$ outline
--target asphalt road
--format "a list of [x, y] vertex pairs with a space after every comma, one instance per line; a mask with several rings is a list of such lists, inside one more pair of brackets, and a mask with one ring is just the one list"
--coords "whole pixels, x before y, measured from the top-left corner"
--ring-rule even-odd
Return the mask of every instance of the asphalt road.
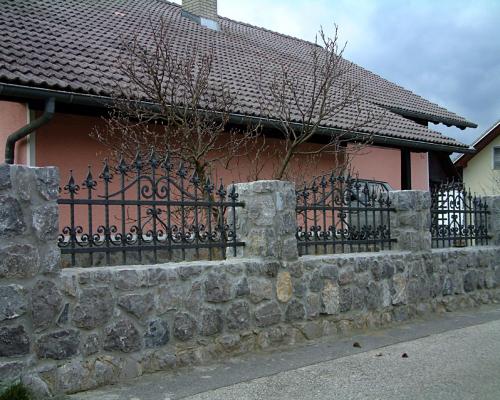
[[[188, 400], [229, 399], [247, 400], [268, 399], [284, 400], [297, 399], [305, 400], [316, 399], [463, 399], [500, 400], [500, 309], [497, 305], [466, 313], [454, 313], [424, 321], [419, 321], [385, 330], [343, 339], [327, 339], [302, 347], [273, 353], [261, 354], [230, 360], [224, 363], [173, 374], [156, 374], [145, 376], [127, 384], [72, 396], [76, 400], [98, 399], [103, 400], [165, 400], [184, 399]], [[352, 347], [355, 341], [360, 342], [361, 348]]]

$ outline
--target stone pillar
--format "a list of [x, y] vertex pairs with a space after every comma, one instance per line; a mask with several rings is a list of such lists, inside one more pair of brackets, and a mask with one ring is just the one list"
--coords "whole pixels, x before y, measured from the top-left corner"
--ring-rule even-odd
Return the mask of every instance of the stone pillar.
[[[245, 247], [239, 247], [237, 251], [237, 257], [249, 258], [249, 257], [272, 258], [287, 260], [294, 260], [298, 258], [297, 242], [295, 237], [296, 229], [296, 204], [295, 187], [292, 182], [269, 180], [235, 184], [236, 191], [239, 195], [239, 201], [245, 202], [245, 207], [236, 209], [237, 239], [245, 242]], [[228, 251], [228, 256], [233, 255], [232, 251]]]
[[415, 251], [427, 251], [431, 249], [431, 234], [430, 230], [431, 220], [430, 209], [431, 203], [430, 192], [426, 191], [406, 190], [402, 191], [394, 191], [390, 192], [390, 198], [393, 206], [397, 211], [391, 215], [391, 237], [398, 240], [393, 249]]
[[54, 168], [34, 168], [18, 165], [0, 164], [0, 381], [7, 381], [18, 378], [33, 361], [32, 357], [38, 338], [37, 334], [53, 328], [62, 310], [61, 297], [56, 287], [56, 283], [59, 276], [60, 252], [57, 246], [58, 224], [58, 210], [57, 201], [59, 181], [58, 170]]
[[493, 238], [488, 242], [492, 245], [500, 245], [500, 196], [484, 196], [483, 198], [488, 206], [490, 213], [488, 217], [488, 233]]

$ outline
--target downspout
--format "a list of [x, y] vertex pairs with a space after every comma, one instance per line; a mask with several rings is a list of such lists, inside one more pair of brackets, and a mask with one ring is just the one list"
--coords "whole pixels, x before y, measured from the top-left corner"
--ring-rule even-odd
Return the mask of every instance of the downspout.
[[15, 145], [18, 141], [22, 139], [40, 127], [46, 124], [53, 118], [55, 110], [55, 97], [51, 97], [46, 100], [44, 112], [42, 116], [31, 122], [8, 136], [5, 147], [5, 163], [10, 164], [14, 164]]

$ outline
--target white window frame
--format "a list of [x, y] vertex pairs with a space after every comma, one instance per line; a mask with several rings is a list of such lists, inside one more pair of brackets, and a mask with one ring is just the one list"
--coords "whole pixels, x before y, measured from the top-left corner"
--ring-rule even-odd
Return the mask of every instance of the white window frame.
[[500, 165], [498, 165], [495, 169], [495, 151], [496, 151], [500, 152], [500, 146], [493, 146], [492, 151], [492, 169], [495, 170], [500, 170]]

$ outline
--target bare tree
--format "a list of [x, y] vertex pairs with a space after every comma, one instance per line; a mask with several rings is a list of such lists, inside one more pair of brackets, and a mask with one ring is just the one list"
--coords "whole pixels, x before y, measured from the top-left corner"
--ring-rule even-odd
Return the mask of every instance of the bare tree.
[[[353, 64], [343, 58], [345, 46], [339, 46], [338, 29], [336, 24], [333, 38], [327, 37], [321, 28], [315, 44], [310, 47], [310, 53], [306, 54], [305, 63], [299, 66], [284, 62], [278, 65], [269, 83], [262, 75], [262, 69], [259, 78], [260, 90], [263, 95], [261, 99], [262, 112], [275, 126], [281, 134], [282, 145], [277, 158], [279, 162], [274, 172], [274, 179], [289, 179], [297, 176], [292, 167], [294, 159], [301, 157], [313, 163], [322, 155], [328, 155], [335, 160], [336, 168], [343, 170], [347, 168], [353, 156], [366, 147], [371, 142], [371, 134], [360, 134], [358, 130], [383, 123], [384, 113], [374, 114], [363, 100], [363, 93], [358, 82], [354, 80], [352, 72]], [[322, 135], [322, 141], [312, 149], [305, 146], [319, 136], [323, 127], [337, 123], [340, 118], [350, 121], [348, 125], [333, 131], [329, 136]], [[347, 149], [346, 143], [351, 143]]]
[[168, 151], [172, 159], [189, 164], [196, 172], [202, 182], [208, 176], [212, 166], [218, 164], [226, 168], [231, 159], [243, 155], [248, 149], [249, 143], [254, 143], [259, 134], [258, 126], [237, 128], [229, 125], [229, 118], [235, 96], [228, 89], [222, 79], [217, 79], [214, 72], [214, 50], [202, 51], [195, 47], [179, 50], [169, 39], [169, 21], [162, 18], [158, 26], [152, 26], [152, 37], [146, 42], [136, 35], [123, 41], [123, 50], [117, 62], [118, 71], [123, 78], [116, 87], [113, 106], [109, 116], [104, 119], [104, 127], [93, 132], [94, 137], [111, 149], [117, 155], [123, 155], [129, 159], [133, 159], [138, 151], [144, 155], [153, 147], [160, 153]]

